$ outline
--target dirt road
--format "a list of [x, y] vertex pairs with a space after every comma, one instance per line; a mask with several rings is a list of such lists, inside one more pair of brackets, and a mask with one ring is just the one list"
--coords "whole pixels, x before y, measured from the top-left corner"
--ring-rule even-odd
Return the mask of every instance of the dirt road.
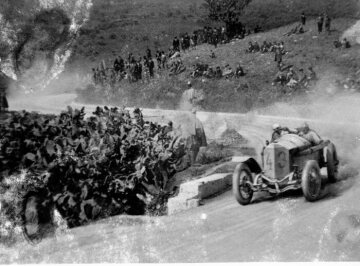
[[[358, 188], [353, 188], [354, 179], [348, 179], [326, 188], [324, 199], [314, 203], [306, 202], [300, 192], [277, 199], [268, 198], [265, 194], [258, 197], [252, 205], [244, 207], [237, 204], [230, 192], [208, 202], [204, 206], [170, 217], [151, 218], [141, 217], [115, 217], [84, 227], [74, 229], [67, 233], [55, 238], [45, 240], [37, 246], [31, 246], [26, 243], [19, 244], [16, 248], [6, 251], [1, 258], [1, 262], [40, 263], [63, 263], [142, 262], [228, 262], [251, 261], [317, 261], [360, 260], [358, 249], [360, 241], [359, 227], [355, 228], [349, 222], [334, 226], [337, 221], [358, 213], [351, 211], [358, 207], [360, 192]], [[340, 239], [343, 233], [344, 238]]]
[[[113, 217], [88, 226], [74, 229], [52, 238], [46, 239], [35, 247], [23, 241], [11, 249], [1, 248], [0, 253], [0, 263], [60, 263], [141, 262], [229, 262], [252, 261], [317, 261], [360, 260], [358, 249], [360, 242], [360, 187], [358, 179], [356, 149], [352, 147], [352, 151], [342, 155], [343, 161], [340, 170], [341, 180], [336, 184], [324, 186], [323, 199], [313, 203], [306, 202], [301, 193], [293, 193], [275, 199], [263, 194], [257, 196], [252, 204], [245, 207], [238, 204], [229, 192], [208, 201], [201, 207], [169, 217]], [[268, 134], [271, 118], [249, 119], [236, 117], [232, 119], [227, 119], [228, 123], [242, 121], [239, 131], [255, 138], [254, 142], [261, 142]], [[56, 111], [63, 109], [60, 105], [71, 102], [71, 97], [67, 98], [63, 96], [56, 100], [40, 101], [46, 104], [37, 109], [37, 102], [26, 101], [26, 109]], [[339, 141], [345, 138], [344, 131], [324, 131]], [[342, 147], [351, 147], [353, 143], [348, 138]], [[17, 103], [20, 108], [22, 102], [10, 103], [14, 110]], [[355, 132], [348, 132], [352, 139]], [[207, 121], [205, 115], [202, 120]]]

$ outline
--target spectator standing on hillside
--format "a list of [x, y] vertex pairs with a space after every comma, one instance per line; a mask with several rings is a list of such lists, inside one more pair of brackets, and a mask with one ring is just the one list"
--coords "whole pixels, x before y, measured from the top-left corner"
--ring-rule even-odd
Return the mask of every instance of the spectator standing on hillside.
[[326, 14], [325, 23], [325, 27], [326, 31], [330, 36], [331, 32], [331, 18], [327, 15]]
[[6, 112], [9, 106], [8, 107], [8, 102], [6, 96], [5, 88], [0, 88], [0, 113], [5, 112]]
[[302, 12], [301, 17], [301, 23], [304, 27], [306, 23], [306, 17], [304, 12]]
[[196, 110], [197, 109], [193, 108], [192, 113], [193, 114], [194, 128], [191, 133], [190, 148], [191, 165], [195, 164], [198, 153], [199, 153], [200, 147], [205, 147], [207, 146], [207, 142], [205, 132], [203, 126], [201, 122], [196, 116]]
[[152, 58], [152, 54], [150, 49], [148, 48], [147, 47], [146, 54], [147, 58], [150, 59]]
[[188, 89], [184, 91], [184, 92], [183, 96], [185, 97], [184, 99], [190, 108], [188, 110], [192, 108], [199, 108], [204, 100], [205, 100], [205, 94], [203, 90], [201, 89], [197, 89], [193, 88], [191, 83], [190, 81], [186, 84], [188, 85]]
[[193, 43], [195, 49], [198, 43], [198, 36], [196, 32], [194, 32], [191, 38], [191, 39]]
[[324, 18], [324, 17], [320, 15], [318, 18], [317, 23], [318, 29], [318, 33], [321, 34], [323, 28]]
[[164, 51], [161, 51], [161, 60], [162, 68], [165, 69], [166, 65], [166, 60], [167, 58]]
[[156, 52], [156, 57], [157, 65], [158, 69], [161, 69], [161, 53], [158, 49]]
[[99, 84], [98, 83], [98, 73], [95, 68], [92, 68], [92, 80], [95, 85]]
[[186, 50], [188, 50], [190, 47], [191, 43], [191, 39], [188, 33], [186, 33], [184, 37], [184, 45]]
[[141, 80], [142, 78], [142, 69], [143, 71], [142, 66], [140, 59], [135, 65], [134, 70], [135, 81]]
[[12, 79], [8, 77], [1, 71], [0, 72], [0, 113], [5, 112], [7, 112], [9, 107], [6, 95], [6, 93], [9, 87], [12, 82]]
[[282, 62], [282, 55], [281, 46], [279, 42], [278, 45], [277, 43], [274, 47], [275, 53], [275, 62], [277, 62], [277, 65], [279, 69], [280, 69]]
[[114, 69], [117, 73], [122, 72], [123, 72], [124, 68], [124, 62], [122, 58], [120, 57], [122, 56], [118, 56], [115, 60], [113, 64], [113, 67]]
[[154, 69], [155, 65], [153, 60], [154, 59], [150, 58], [148, 60], [148, 65], [150, 77], [153, 78], [154, 76]]
[[175, 36], [173, 42], [173, 49], [177, 51], [180, 51], [180, 43], [179, 39]]

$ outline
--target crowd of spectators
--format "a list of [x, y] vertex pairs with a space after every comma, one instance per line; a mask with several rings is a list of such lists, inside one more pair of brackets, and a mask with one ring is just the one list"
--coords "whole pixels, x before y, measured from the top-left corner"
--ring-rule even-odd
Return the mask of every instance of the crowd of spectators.
[[273, 86], [278, 85], [285, 86], [291, 89], [297, 90], [295, 89], [302, 88], [307, 89], [318, 79], [316, 74], [312, 67], [308, 67], [307, 72], [305, 72], [303, 68], [299, 68], [297, 72], [293, 66], [284, 66], [282, 65], [280, 69], [276, 75], [275, 78], [272, 83]]
[[[170, 76], [177, 75], [184, 72], [186, 68], [183, 62], [181, 55], [190, 50], [195, 50], [198, 45], [205, 43], [212, 45], [216, 48], [220, 44], [224, 44], [235, 38], [243, 38], [253, 33], [237, 20], [224, 27], [210, 27], [206, 26], [201, 29], [195, 31], [191, 34], [186, 33], [179, 36], [175, 36], [170, 47], [166, 53], [162, 50], [157, 50], [153, 59], [151, 49], [146, 50], [145, 56], [137, 58], [131, 53], [125, 59], [120, 56], [114, 59], [113, 66], [107, 67], [103, 61], [99, 67], [93, 70], [93, 83], [102, 85], [107, 84], [113, 85], [122, 80], [127, 80], [130, 82], [147, 81], [154, 77], [156, 71], [166, 70]], [[307, 69], [307, 73], [301, 68], [295, 71], [294, 67], [284, 67], [283, 56], [287, 54], [284, 41], [271, 41], [265, 40], [260, 44], [256, 41], [249, 41], [246, 53], [273, 53], [278, 68], [278, 72], [272, 84], [294, 88], [303, 87], [308, 88], [312, 82], [317, 79], [314, 71], [311, 66]], [[193, 65], [190, 76], [193, 78], [205, 78], [212, 79], [231, 78], [233, 77], [238, 78], [244, 76], [245, 72], [241, 64], [237, 64], [234, 68], [227, 64], [223, 67], [219, 66], [211, 66], [199, 62]], [[331, 18], [325, 14], [321, 14], [317, 20], [317, 29], [319, 34], [323, 32], [323, 27], [330, 35], [331, 29]], [[300, 18], [300, 22], [284, 36], [304, 33], [307, 20], [306, 16], [303, 12]], [[341, 41], [335, 41], [334, 46], [338, 48], [349, 48], [351, 46], [348, 40], [344, 39]], [[253, 30], [254, 34], [262, 31], [261, 27], [257, 25]], [[211, 51], [210, 58], [216, 58], [214, 51]]]
[[[229, 42], [230, 38], [243, 38], [252, 32], [246, 29], [240, 22], [239, 27], [227, 29], [224, 27], [210, 27], [206, 26], [203, 28], [195, 31], [191, 34], [185, 33], [179, 37], [175, 36], [167, 53], [162, 50], [157, 50], [154, 59], [151, 51], [148, 47], [143, 57], [136, 58], [131, 52], [126, 58], [117, 55], [112, 64], [106, 65], [105, 61], [101, 62], [98, 67], [92, 69], [92, 80], [94, 84], [102, 86], [107, 85], [113, 86], [124, 79], [130, 82], [147, 81], [155, 76], [155, 71], [168, 70], [170, 75], [177, 75], [185, 71], [185, 67], [181, 58], [181, 52], [184, 53], [191, 49], [196, 49], [196, 45], [207, 43], [212, 45], [216, 48], [219, 44], [223, 44]], [[211, 78], [223, 76], [228, 77], [233, 75], [238, 76], [244, 75], [242, 68], [238, 66], [236, 71], [231, 71], [233, 70], [227, 65], [223, 71], [219, 66], [215, 70], [210, 67], [205, 75]], [[256, 26], [253, 32], [256, 33], [262, 30], [260, 26]], [[268, 49], [264, 47], [264, 52]], [[214, 53], [211, 54], [215, 57]]]
[[239, 62], [234, 70], [229, 64], [226, 64], [222, 69], [220, 66], [212, 67], [207, 64], [198, 63], [193, 65], [193, 69], [191, 73], [191, 77], [194, 78], [204, 77], [205, 78], [211, 79], [232, 78], [232, 77], [239, 78], [245, 75], [244, 69], [243, 68]]
[[[114, 85], [118, 82], [125, 79], [131, 82], [135, 82], [143, 80], [147, 80], [154, 77], [155, 65], [154, 59], [152, 57], [150, 48], [146, 50], [146, 55], [137, 59], [135, 57], [131, 52], [125, 60], [123, 57], [119, 56], [114, 59], [112, 66], [106, 66], [105, 61], [102, 61], [100, 65], [96, 68], [92, 68], [92, 80], [95, 85], [103, 85], [107, 84]], [[164, 53], [157, 51], [157, 55], [160, 54], [160, 56]], [[158, 64], [158, 66], [160, 69], [162, 64]]]
[[347, 39], [348, 38], [344, 38], [340, 41], [336, 40], [335, 42], [334, 40], [334, 46], [335, 48], [339, 48], [346, 49], [351, 48], [351, 44], [350, 43]]
[[[145, 81], [154, 77], [156, 70], [169, 70], [169, 75], [176, 75], [183, 72], [186, 68], [183, 63], [181, 57], [181, 52], [184, 53], [191, 49], [196, 49], [196, 45], [207, 43], [212, 45], [216, 48], [220, 44], [228, 43], [232, 38], [243, 38], [252, 33], [252, 31], [248, 29], [237, 20], [236, 23], [230, 24], [228, 28], [224, 27], [213, 27], [205, 26], [201, 29], [195, 31], [191, 34], [186, 33], [179, 36], [175, 36], [167, 53], [162, 50], [157, 50], [153, 59], [150, 48], [146, 50], [145, 56], [137, 58], [130, 52], [126, 58], [119, 56], [115, 58], [112, 65], [107, 66], [103, 60], [97, 68], [92, 68], [92, 79], [94, 84], [99, 85], [103, 85], [108, 84], [113, 85], [122, 80], [127, 80], [130, 82]], [[253, 30], [254, 33], [262, 32], [262, 28], [258, 24]], [[266, 42], [264, 47], [262, 47], [262, 51], [266, 53], [269, 48]], [[210, 69], [210, 76], [214, 76], [213, 75]], [[223, 70], [229, 73], [229, 70]]]
[[283, 55], [286, 53], [285, 48], [284, 42], [282, 41], [278, 42], [274, 42], [268, 41], [265, 40], [261, 45], [256, 41], [253, 42], [249, 40], [248, 47], [245, 51], [247, 53], [254, 53], [261, 52], [261, 53], [276, 52], [278, 49]]

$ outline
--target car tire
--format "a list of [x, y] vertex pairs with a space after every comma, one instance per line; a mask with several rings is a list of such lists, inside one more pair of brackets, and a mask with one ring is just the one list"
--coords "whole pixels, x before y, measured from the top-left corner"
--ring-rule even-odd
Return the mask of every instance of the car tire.
[[302, 190], [305, 198], [310, 202], [315, 201], [320, 197], [321, 189], [321, 180], [320, 169], [318, 164], [315, 160], [311, 160], [306, 163], [306, 164], [303, 170], [302, 175]]
[[336, 157], [336, 153], [335, 146], [333, 145], [329, 145], [326, 150], [326, 162], [328, 177], [328, 181], [331, 183], [335, 183], [337, 180], [337, 173], [338, 171], [337, 166], [338, 168], [336, 161], [335, 163]]
[[25, 238], [29, 241], [33, 243], [38, 243], [44, 238], [54, 233], [55, 230], [53, 212], [54, 214], [54, 205], [51, 199], [49, 199], [44, 191], [30, 191], [24, 196], [22, 204], [22, 219], [23, 231]]
[[253, 191], [250, 185], [245, 182], [249, 182], [253, 183], [253, 179], [252, 176], [251, 171], [247, 165], [248, 164], [242, 163], [241, 162], [236, 168], [233, 175], [233, 181], [232, 185], [233, 193], [237, 201], [242, 205], [247, 205], [251, 202], [253, 194]]

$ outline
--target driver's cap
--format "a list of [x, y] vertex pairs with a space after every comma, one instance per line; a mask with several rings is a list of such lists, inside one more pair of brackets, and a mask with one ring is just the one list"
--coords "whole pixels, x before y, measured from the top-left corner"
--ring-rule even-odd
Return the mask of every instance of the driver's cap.
[[275, 123], [274, 125], [273, 123], [273, 130], [279, 129], [281, 127], [280, 124]]
[[309, 126], [307, 122], [304, 122], [303, 125], [304, 130], [305, 129], [309, 129]]

